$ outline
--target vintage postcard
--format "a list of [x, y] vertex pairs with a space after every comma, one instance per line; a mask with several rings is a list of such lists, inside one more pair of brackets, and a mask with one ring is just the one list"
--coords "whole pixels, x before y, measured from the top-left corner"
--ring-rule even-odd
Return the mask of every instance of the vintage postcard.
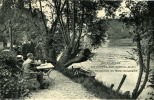
[[154, 100], [154, 1], [146, 0], [0, 0], [0, 100], [10, 100], [14, 99], [25, 100], [107, 100], [109, 99], [120, 100], [128, 99], [133, 100], [137, 99], [150, 100]]

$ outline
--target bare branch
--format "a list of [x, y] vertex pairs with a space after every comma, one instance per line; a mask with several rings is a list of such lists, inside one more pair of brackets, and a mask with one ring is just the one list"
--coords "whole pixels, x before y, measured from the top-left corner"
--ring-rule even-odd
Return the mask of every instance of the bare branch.
[[82, 8], [82, 12], [80, 24], [79, 29], [79, 35], [76, 42], [74, 49], [78, 48], [79, 44], [80, 46], [80, 41], [82, 34], [83, 22], [84, 18], [83, 20], [84, 12], [84, 8]]
[[68, 0], [65, 0], [63, 6], [62, 4], [62, 8], [57, 8], [57, 4], [56, 0], [53, 0], [53, 1], [55, 5], [55, 10], [57, 15], [55, 20], [52, 25], [50, 31], [52, 34], [54, 32], [57, 26], [57, 24], [61, 15], [64, 8], [66, 4], [66, 1]]
[[76, 29], [76, 22], [75, 17], [76, 5], [74, 0], [73, 5], [73, 33], [71, 41], [71, 43], [72, 47], [75, 43], [74, 44], [75, 40], [76, 34], [75, 27]]
[[60, 24], [63, 31], [62, 32], [64, 38], [65, 38], [67, 46], [69, 44], [68, 35], [66, 34], [65, 25], [61, 16], [60, 20]]
[[42, 20], [45, 28], [46, 30], [46, 34], [48, 34], [48, 27], [47, 27], [45, 19], [43, 13], [42, 9], [42, 5], [41, 0], [39, 0], [40, 7]]

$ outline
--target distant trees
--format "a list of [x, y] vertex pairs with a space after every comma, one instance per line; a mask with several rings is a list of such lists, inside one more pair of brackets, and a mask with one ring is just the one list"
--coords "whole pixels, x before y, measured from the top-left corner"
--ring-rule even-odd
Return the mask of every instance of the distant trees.
[[[28, 41], [30, 41], [36, 44], [38, 40], [39, 41], [44, 41], [44, 37], [45, 33], [44, 31], [44, 27], [41, 20], [40, 14], [39, 10], [36, 14], [38, 15], [34, 17], [30, 11], [29, 12], [29, 8], [25, 8], [25, 5], [24, 7], [19, 9], [18, 6], [16, 6], [18, 2], [13, 1], [12, 4], [8, 4], [12, 7], [5, 8], [8, 6], [4, 6], [7, 4], [2, 4], [2, 6], [0, 10], [0, 18], [3, 20], [0, 20], [0, 28], [1, 33], [0, 34], [5, 41], [1, 41], [4, 42], [2, 43], [9, 42], [13, 45], [19, 45], [24, 44], [24, 46], [30, 42]], [[24, 49], [19, 49], [22, 50], [26, 50], [22, 52], [23, 55], [25, 56], [27, 54], [23, 54], [24, 53], [33, 52], [31, 53], [37, 53], [38, 49], [34, 47], [32, 52], [32, 50], [29, 50], [33, 48], [28, 48], [24, 47]], [[44, 59], [46, 58], [41, 57]], [[10, 34], [11, 32], [12, 34], [12, 35]], [[4, 0], [6, 1], [8, 0]], [[25, 4], [27, 4], [26, 2]], [[12, 43], [11, 41], [12, 39]], [[21, 50], [20, 53], [21, 54]], [[33, 54], [35, 55], [37, 54]]]
[[108, 27], [109, 27], [107, 31], [108, 39], [112, 39], [115, 40], [118, 39], [116, 40], [122, 39], [131, 38], [131, 34], [129, 32], [130, 28], [124, 25], [123, 22], [119, 21], [117, 20], [119, 19], [109, 19], [108, 22], [109, 23]]

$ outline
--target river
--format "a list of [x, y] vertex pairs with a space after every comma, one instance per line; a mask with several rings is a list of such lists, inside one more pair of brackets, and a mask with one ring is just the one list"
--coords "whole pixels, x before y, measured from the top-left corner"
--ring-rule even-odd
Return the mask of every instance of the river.
[[126, 42], [126, 46], [124, 40], [119, 41], [119, 39], [117, 43], [111, 40], [108, 44], [109, 45], [105, 45], [95, 50], [92, 51], [95, 52], [95, 55], [93, 59], [79, 64], [74, 64], [75, 68], [77, 66], [79, 66], [84, 69], [93, 71], [96, 73], [96, 77], [95, 78], [100, 81], [101, 81], [108, 86], [111, 86], [111, 84], [114, 84], [114, 88], [112, 89], [117, 89], [120, 82], [124, 74], [127, 75], [126, 79], [120, 90], [122, 92], [130, 91], [130, 93], [132, 92], [134, 88], [137, 81], [139, 71], [139, 67], [136, 61], [135, 60], [127, 59], [133, 57], [133, 58], [137, 58], [136, 54], [134, 52], [133, 55], [130, 55], [130, 54], [135, 47], [136, 46], [129, 44], [131, 43]]

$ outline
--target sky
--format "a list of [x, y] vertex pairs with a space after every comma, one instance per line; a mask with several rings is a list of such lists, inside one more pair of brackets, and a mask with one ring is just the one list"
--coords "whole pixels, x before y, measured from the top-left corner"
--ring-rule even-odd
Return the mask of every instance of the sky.
[[[43, 10], [43, 11], [49, 20], [51, 20], [51, 12], [52, 14], [50, 7], [46, 5], [50, 4], [48, 3], [50, 2], [46, 2], [49, 0], [45, 1], [42, 2]], [[119, 7], [115, 13], [116, 17], [120, 16], [118, 15], [121, 14], [123, 12], [130, 12], [128, 8], [126, 8], [125, 1], [127, 0], [124, 0], [121, 4], [120, 9]], [[105, 17], [105, 10], [103, 9], [98, 11], [98, 15], [97, 16], [102, 18]], [[39, 2], [36, 2], [38, 3], [31, 5], [35, 8], [41, 8], [39, 6]], [[148, 1], [146, 0], [134, 0], [137, 1]], [[0, 5], [1, 7], [1, 2]], [[2, 0], [0, 0], [0, 1], [1, 1]]]
[[[127, 12], [129, 15], [130, 11], [128, 8], [126, 8], [125, 0], [121, 3], [121, 5], [120, 6], [115, 13], [116, 16], [114, 17], [117, 18], [119, 17], [119, 13], [120, 14], [123, 12]], [[99, 10], [97, 16], [97, 17], [102, 18], [106, 17], [105, 16], [105, 9], [101, 9], [103, 10]]]
[[[50, 26], [49, 22], [50, 23], [51, 20], [52, 22], [52, 18], [51, 14], [52, 16], [52, 11], [50, 7], [46, 5], [50, 5], [49, 4], [48, 0], [46, 1], [42, 1], [42, 5], [43, 9], [42, 7], [44, 14], [45, 14], [47, 19], [49, 20], [48, 25], [49, 26]], [[119, 17], [119, 13], [120, 14], [123, 12], [127, 12], [129, 16], [130, 9], [129, 11], [128, 7], [127, 9], [125, 3], [126, 0], [122, 0], [124, 1], [122, 2], [120, 7], [119, 7], [115, 13], [116, 16], [114, 17], [117, 18]], [[105, 18], [105, 9], [100, 10], [98, 12], [97, 17], [101, 18]], [[33, 7], [36, 8], [40, 9], [40, 6], [38, 1], [36, 4], [32, 4]], [[139, 1], [144, 1], [142, 0], [136, 0]], [[147, 0], [143, 0], [145, 1]]]
[[[49, 20], [47, 24], [49, 28], [51, 26], [50, 23], [51, 20], [52, 22], [52, 16], [51, 18], [52, 13], [51, 8], [48, 6], [46, 6], [50, 3], [46, 1], [43, 1], [42, 3], [43, 9], [42, 7], [44, 14], [45, 14], [47, 19]], [[114, 17], [117, 18], [119, 17], [119, 13], [120, 14], [123, 12], [127, 12], [129, 16], [129, 13], [130, 11], [127, 7], [126, 9], [125, 1], [125, 0], [121, 3], [121, 5], [117, 10], [115, 13], [116, 16]], [[99, 18], [105, 18], [105, 9], [101, 9], [103, 10], [99, 10], [97, 16]], [[35, 8], [40, 8], [39, 3], [38, 1], [35, 5], [34, 3], [33, 6]]]

